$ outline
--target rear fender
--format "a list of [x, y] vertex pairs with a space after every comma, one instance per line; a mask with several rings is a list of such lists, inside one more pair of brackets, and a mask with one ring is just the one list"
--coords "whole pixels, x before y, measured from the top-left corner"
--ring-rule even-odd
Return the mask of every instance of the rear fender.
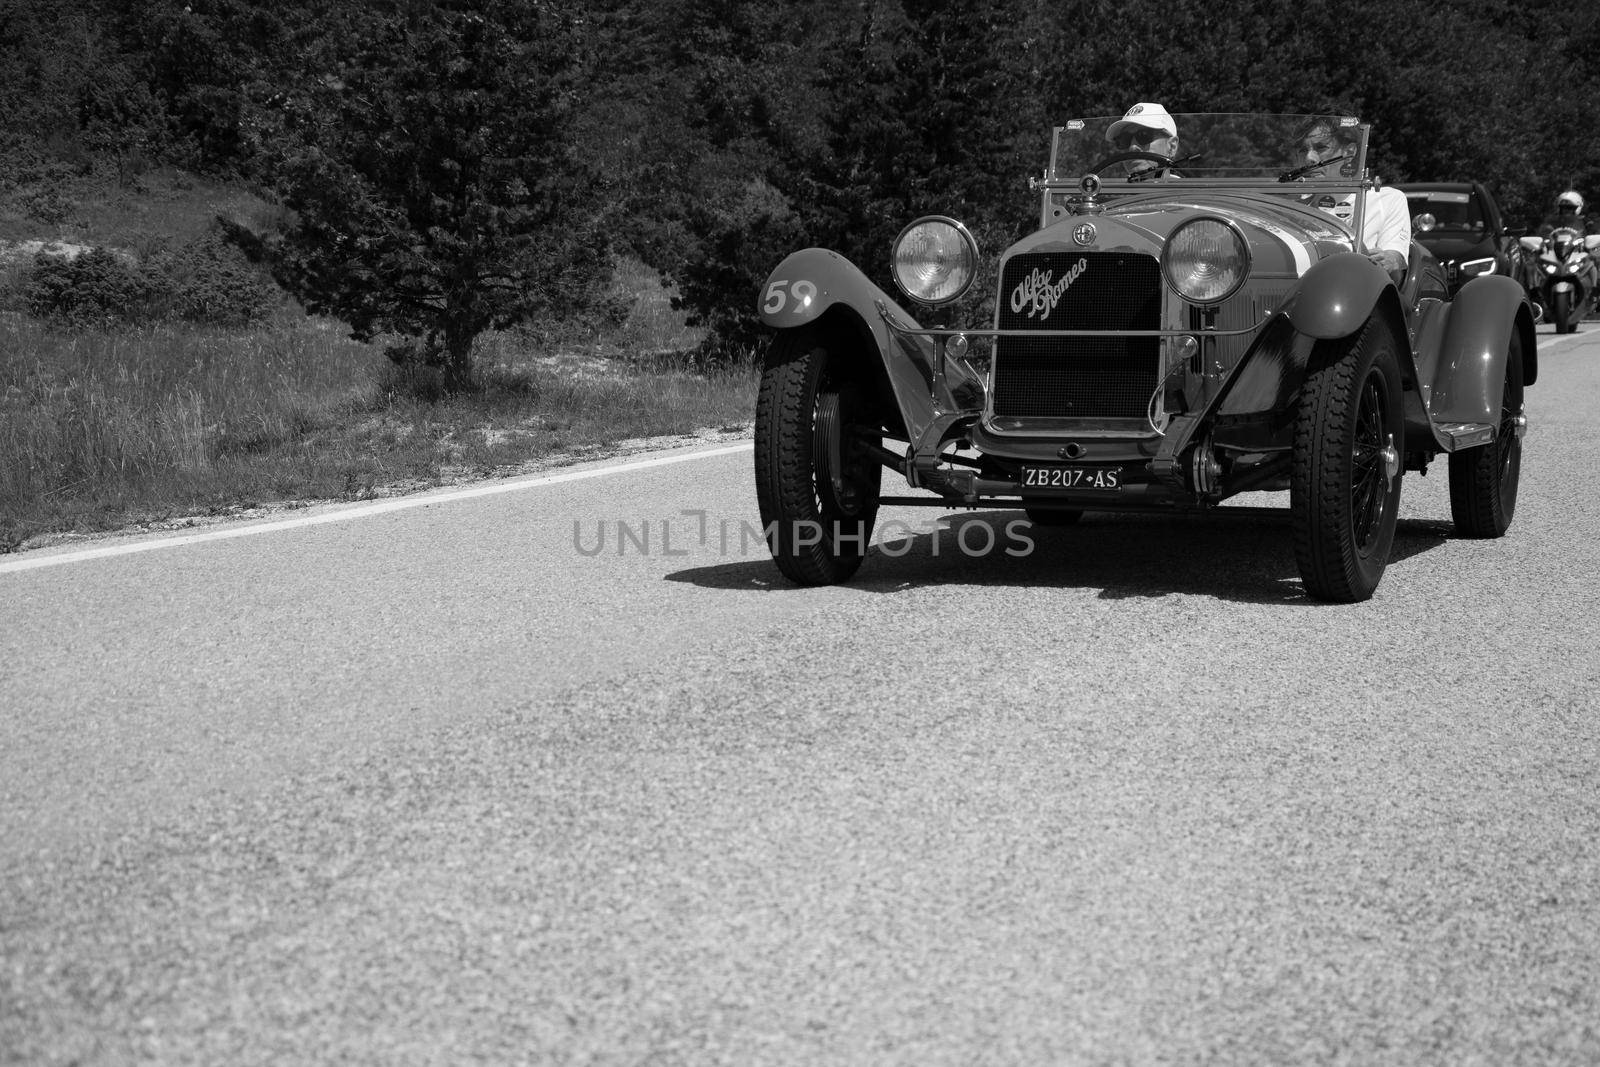
[[909, 441], [918, 441], [941, 413], [947, 414], [962, 406], [951, 396], [951, 388], [975, 384], [947, 361], [947, 377], [938, 396], [934, 396], [932, 371], [935, 344], [929, 338], [890, 331], [879, 308], [880, 303], [903, 327], [918, 328], [915, 319], [844, 257], [827, 249], [811, 248], [789, 254], [769, 276], [757, 305], [762, 322], [779, 330], [810, 328], [817, 333], [835, 354], [863, 361], [862, 371], [894, 405]]
[[1430, 410], [1435, 423], [1498, 423], [1508, 351], [1513, 330], [1521, 336], [1525, 384], [1532, 384], [1538, 374], [1534, 325], [1520, 285], [1508, 277], [1484, 274], [1465, 283], [1453, 299], [1432, 384]]

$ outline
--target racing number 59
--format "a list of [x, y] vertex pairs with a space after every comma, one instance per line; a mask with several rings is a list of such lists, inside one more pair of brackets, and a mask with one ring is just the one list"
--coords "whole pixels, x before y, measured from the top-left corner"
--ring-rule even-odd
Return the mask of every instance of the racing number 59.
[[792, 313], [798, 315], [804, 313], [810, 306], [817, 296], [817, 287], [812, 281], [801, 279], [791, 283], [786, 280], [773, 280], [768, 284], [762, 309], [763, 313], [773, 315], [780, 313], [792, 302]]

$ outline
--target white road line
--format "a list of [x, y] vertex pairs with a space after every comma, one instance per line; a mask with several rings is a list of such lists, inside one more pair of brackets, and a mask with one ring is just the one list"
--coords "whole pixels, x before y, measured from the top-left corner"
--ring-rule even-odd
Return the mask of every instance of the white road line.
[[1562, 335], [1551, 334], [1539, 334], [1536, 343], [1540, 350], [1545, 350], [1573, 341], [1591, 338], [1593, 334], [1574, 333]]
[[666, 456], [608, 466], [474, 486], [469, 488], [402, 497], [294, 518], [76, 551], [33, 555], [10, 561], [0, 561], [0, 573], [16, 572], [225, 539], [236, 538], [367, 517], [379, 514], [543, 487], [549, 485], [627, 473], [673, 464], [729, 455], [750, 450], [751, 442], [684, 454]]
[[[69, 552], [48, 552], [0, 562], [0, 574], [23, 571], [130, 554], [350, 520], [390, 512], [537, 488], [547, 485], [633, 472], [660, 466], [733, 454], [753, 447], [747, 442], [730, 446], [603, 467], [476, 486], [470, 488], [403, 497], [324, 512], [314, 515]], [[1547, 349], [1591, 335], [1577, 334], [1539, 336], [1539, 349]]]

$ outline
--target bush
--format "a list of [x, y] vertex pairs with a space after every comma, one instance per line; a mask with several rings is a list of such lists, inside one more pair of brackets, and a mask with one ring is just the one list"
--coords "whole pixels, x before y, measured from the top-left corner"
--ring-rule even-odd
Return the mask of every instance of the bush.
[[69, 221], [77, 211], [77, 203], [59, 187], [51, 184], [29, 188], [18, 193], [15, 198], [16, 204], [28, 218], [52, 226], [60, 226]]
[[74, 258], [40, 252], [22, 283], [23, 303], [31, 314], [59, 325], [75, 328], [107, 328], [171, 320], [218, 326], [244, 326], [262, 320], [279, 301], [280, 293], [240, 252], [213, 233], [178, 249], [155, 253], [141, 264], [130, 255], [98, 247]]
[[163, 252], [151, 258], [147, 270], [158, 277], [156, 287], [165, 306], [163, 316], [195, 323], [226, 326], [245, 326], [261, 320], [280, 300], [280, 291], [249, 262], [242, 251], [213, 232], [174, 252]]
[[149, 279], [137, 267], [110, 250], [103, 248], [94, 248], [73, 258], [44, 252], [38, 254], [23, 283], [24, 304], [32, 315], [66, 326], [104, 328], [143, 321], [148, 317], [148, 305], [153, 292]]

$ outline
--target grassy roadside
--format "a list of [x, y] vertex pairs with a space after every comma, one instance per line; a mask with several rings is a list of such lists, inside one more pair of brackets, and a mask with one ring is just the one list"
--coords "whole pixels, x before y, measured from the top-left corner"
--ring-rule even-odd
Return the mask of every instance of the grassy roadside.
[[264, 505], [361, 499], [591, 458], [634, 439], [691, 434], [706, 429], [740, 432], [752, 418], [757, 373], [753, 365], [700, 369], [682, 355], [698, 340], [673, 312], [654, 276], [635, 263], [619, 275], [611, 296], [628, 310], [620, 325], [609, 329], [501, 333], [480, 340], [481, 384], [470, 394], [435, 399], [399, 380], [378, 346], [352, 342], [338, 323], [286, 312], [253, 329], [157, 327], [113, 333], [57, 332], [17, 313], [0, 314], [0, 552], [32, 547], [71, 535], [208, 515], [224, 516]]

